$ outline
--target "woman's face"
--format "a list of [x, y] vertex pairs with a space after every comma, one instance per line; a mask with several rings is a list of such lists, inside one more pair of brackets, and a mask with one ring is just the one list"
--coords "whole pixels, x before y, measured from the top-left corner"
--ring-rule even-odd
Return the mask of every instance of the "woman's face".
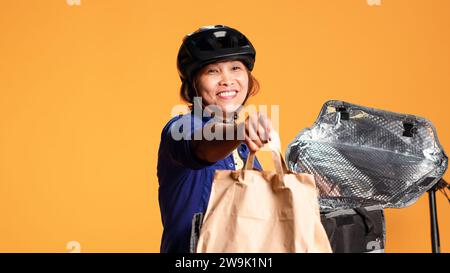
[[201, 69], [198, 76], [197, 85], [199, 94], [202, 98], [203, 103], [205, 106], [212, 105], [216, 105], [224, 114], [234, 112], [243, 104], [248, 92], [248, 73], [245, 66], [241, 61], [236, 60], [234, 61], [225, 61], [213, 63], [206, 66]]

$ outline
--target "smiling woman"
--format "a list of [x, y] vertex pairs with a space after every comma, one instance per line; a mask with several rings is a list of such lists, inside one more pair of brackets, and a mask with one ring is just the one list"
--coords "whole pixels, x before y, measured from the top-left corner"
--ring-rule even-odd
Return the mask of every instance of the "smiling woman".
[[194, 81], [195, 91], [197, 96], [201, 96], [205, 105], [216, 105], [225, 113], [229, 113], [238, 111], [239, 107], [244, 104], [248, 97], [250, 95], [254, 95], [255, 91], [251, 94], [248, 92], [249, 80], [251, 77], [251, 73], [241, 61], [236, 60], [234, 61], [222, 61], [207, 65], [196, 76]]
[[[158, 157], [157, 173], [159, 182], [159, 201], [164, 229], [161, 244], [161, 252], [188, 252], [190, 248], [193, 216], [198, 213], [205, 213], [208, 203], [214, 174], [217, 169], [236, 170], [246, 160], [250, 152], [257, 152], [267, 141], [272, 127], [271, 122], [264, 114], [252, 113], [242, 123], [237, 123], [238, 114], [248, 99], [259, 91], [259, 83], [251, 73], [254, 65], [256, 52], [249, 40], [239, 31], [223, 25], [203, 27], [185, 37], [178, 53], [177, 66], [182, 85], [180, 90], [182, 99], [188, 103], [191, 109], [201, 107], [203, 112], [209, 112], [211, 115], [198, 115], [196, 110], [173, 118], [168, 122], [162, 131]], [[192, 139], [200, 131], [222, 131], [228, 137]], [[261, 165], [255, 157], [255, 167], [261, 171]], [[182, 138], [174, 137], [174, 133], [178, 133], [182, 130]]]

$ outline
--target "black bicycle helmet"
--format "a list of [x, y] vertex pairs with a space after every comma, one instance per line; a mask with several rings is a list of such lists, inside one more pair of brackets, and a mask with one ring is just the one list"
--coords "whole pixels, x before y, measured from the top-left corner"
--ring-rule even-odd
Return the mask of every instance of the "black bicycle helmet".
[[215, 25], [213, 26], [205, 26], [200, 28], [194, 32], [185, 36], [177, 57], [177, 66], [179, 74], [181, 80], [191, 82], [193, 75], [201, 68], [206, 65], [223, 59], [240, 60], [244, 63], [249, 71], [252, 71], [254, 65], [256, 53], [255, 49], [248, 39], [240, 32], [235, 29], [222, 25]]

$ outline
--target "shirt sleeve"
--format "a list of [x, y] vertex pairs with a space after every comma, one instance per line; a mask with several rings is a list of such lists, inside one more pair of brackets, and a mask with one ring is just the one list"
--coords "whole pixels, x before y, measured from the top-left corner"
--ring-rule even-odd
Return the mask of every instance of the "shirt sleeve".
[[205, 124], [202, 119], [191, 114], [187, 114], [185, 115], [181, 115], [174, 118], [169, 121], [164, 128], [161, 135], [161, 145], [164, 156], [167, 156], [174, 164], [192, 169], [199, 169], [213, 165], [216, 162], [207, 162], [197, 157], [194, 151], [193, 146], [194, 133], [202, 129]]

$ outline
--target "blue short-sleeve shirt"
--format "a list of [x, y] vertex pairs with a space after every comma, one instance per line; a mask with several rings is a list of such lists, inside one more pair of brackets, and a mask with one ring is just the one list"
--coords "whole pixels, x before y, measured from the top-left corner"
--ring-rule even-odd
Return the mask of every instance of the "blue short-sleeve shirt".
[[[192, 222], [193, 214], [206, 212], [215, 170], [234, 170], [235, 166], [232, 154], [221, 160], [214, 163], [206, 162], [198, 158], [193, 151], [192, 142], [194, 132], [204, 127], [208, 122], [212, 122], [211, 118], [199, 116], [191, 113], [174, 117], [166, 124], [162, 131], [158, 155], [157, 175], [159, 182], [159, 190], [158, 195], [163, 227], [164, 228], [161, 243], [160, 252], [189, 253]], [[240, 156], [245, 162], [249, 153], [248, 147], [243, 143], [237, 147]], [[255, 156], [254, 168], [262, 170], [261, 165]]]

